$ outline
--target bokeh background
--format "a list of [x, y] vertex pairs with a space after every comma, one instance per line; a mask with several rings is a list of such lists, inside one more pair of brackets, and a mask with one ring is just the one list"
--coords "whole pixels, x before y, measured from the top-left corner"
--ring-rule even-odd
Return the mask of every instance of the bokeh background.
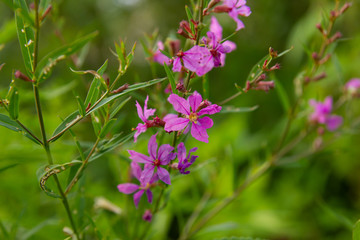
[[[339, 137], [322, 151], [311, 156], [304, 157], [293, 163], [279, 166], [251, 186], [233, 203], [210, 222], [194, 239], [219, 239], [223, 237], [239, 236], [269, 239], [350, 239], [354, 223], [360, 218], [360, 145], [359, 127], [351, 129], [352, 121], [360, 116], [359, 100], [355, 100], [337, 113], [345, 117], [344, 125], [338, 133]], [[206, 209], [212, 208], [216, 201], [231, 195], [232, 191], [244, 180], [250, 168], [263, 162], [276, 146], [285, 123], [286, 115], [277, 92], [273, 90], [268, 93], [252, 91], [230, 102], [231, 106], [242, 107], [259, 106], [254, 112], [219, 114], [213, 118], [216, 125], [208, 131], [210, 138], [208, 144], [189, 139], [187, 146], [197, 146], [199, 158], [190, 175], [176, 177], [170, 190], [171, 194], [167, 207], [161, 211], [154, 220], [152, 239], [177, 239], [185, 222], [204, 193], [209, 191], [213, 192], [213, 200], [208, 203]], [[56, 0], [49, 18], [42, 26], [40, 37], [40, 56], [78, 37], [97, 30], [100, 34], [76, 57], [81, 69], [98, 69], [107, 58], [110, 66], [106, 72], [112, 80], [116, 75], [118, 64], [110, 49], [114, 49], [114, 41], [125, 39], [129, 49], [136, 40], [137, 44], [134, 61], [126, 75], [120, 80], [125, 83], [141, 82], [165, 75], [160, 64], [152, 72], [139, 40], [157, 30], [159, 39], [175, 38], [179, 22], [187, 18], [183, 7], [190, 2], [183, 0]], [[263, 0], [249, 1], [252, 12], [251, 17], [243, 18], [246, 28], [230, 39], [237, 44], [237, 51], [227, 55], [225, 67], [215, 69], [209, 74], [210, 90], [210, 101], [217, 103], [237, 92], [234, 83], [243, 86], [251, 67], [266, 54], [270, 46], [279, 51], [295, 46], [290, 53], [280, 59], [281, 69], [276, 73], [276, 77], [284, 87], [291, 103], [294, 98], [294, 78], [303, 69], [308, 58], [305, 51], [316, 47], [321, 36], [315, 27], [334, 5], [333, 0], [271, 1]], [[0, 239], [6, 239], [1, 228], [5, 228], [14, 239], [65, 239], [61, 227], [69, 225], [61, 202], [43, 194], [38, 185], [36, 170], [47, 162], [43, 149], [17, 133], [0, 127]], [[133, 221], [142, 214], [143, 208], [136, 212], [127, 197], [117, 191], [116, 185], [127, 180], [128, 156], [126, 149], [145, 150], [148, 138], [154, 131], [140, 137], [138, 145], [130, 142], [90, 164], [76, 194], [70, 196], [70, 203], [74, 209], [82, 205], [105, 239], [120, 239], [124, 231], [133, 231], [143, 226]], [[360, 77], [360, 4], [358, 0], [353, 0], [353, 6], [336, 22], [335, 29], [342, 32], [344, 38], [336, 44], [336, 50], [331, 60], [326, 64], [327, 78], [308, 87], [301, 108], [303, 112], [297, 130], [306, 122], [307, 102], [311, 97], [321, 101], [330, 94], [337, 100], [343, 93], [343, 84], [351, 78]], [[77, 108], [73, 89], [84, 98], [91, 80], [91, 76], [78, 76], [68, 68], [75, 65], [70, 59], [57, 64], [51, 77], [40, 88], [46, 127], [49, 135], [65, 117]], [[14, 14], [9, 6], [11, 1], [1, 0], [0, 5], [0, 63], [6, 63], [0, 74], [0, 96], [4, 97], [11, 79], [12, 71], [16, 69], [24, 70], [14, 22]], [[159, 86], [133, 93], [133, 98], [120, 113], [114, 131], [128, 133], [139, 123], [134, 103], [136, 99], [143, 102], [147, 93], [153, 101], [152, 106], [163, 110], [165, 95]], [[17, 80], [21, 105], [20, 119], [39, 135], [31, 85]], [[52, 146], [55, 161], [60, 163], [72, 161], [77, 155], [71, 136], [67, 134]], [[95, 139], [90, 121], [85, 120], [73, 129], [84, 146]], [[98, 198], [105, 198], [133, 216], [131, 221], [127, 222], [124, 216], [104, 209], [95, 204]], [[231, 34], [236, 24], [226, 14], [218, 14], [218, 19], [224, 27], [224, 36]], [[315, 137], [311, 137], [297, 147], [293, 154], [299, 154], [311, 148]], [[89, 230], [89, 239], [96, 239], [94, 230]], [[191, 87], [201, 91], [200, 80]], [[143, 201], [144, 209], [149, 206]]]

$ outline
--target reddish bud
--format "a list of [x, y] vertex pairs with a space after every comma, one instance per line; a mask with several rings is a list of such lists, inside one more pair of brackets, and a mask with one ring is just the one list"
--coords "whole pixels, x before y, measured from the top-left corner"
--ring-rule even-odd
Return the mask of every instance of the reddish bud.
[[24, 74], [20, 71], [18, 70], [17, 70], [14, 75], [16, 79], [17, 78], [28, 82], [35, 82], [29, 78]]
[[169, 42], [171, 53], [171, 55], [175, 55], [180, 49], [180, 40], [170, 40]]
[[320, 58], [317, 52], [313, 52], [312, 54], [312, 58], [317, 62], [319, 59]]
[[331, 54], [327, 54], [326, 56], [319, 61], [319, 65], [321, 65], [325, 63], [331, 58]]
[[128, 89], [129, 85], [130, 84], [125, 83], [127, 84], [122, 85], [122, 86], [115, 90], [111, 91], [112, 94], [115, 94], [120, 93], [127, 89]]
[[327, 77], [327, 74], [324, 72], [316, 76], [311, 80], [313, 81], [318, 81]]
[[343, 14], [348, 8], [352, 6], [352, 4], [348, 2], [346, 3], [342, 6], [342, 7], [339, 12], [339, 14]]
[[91, 103], [88, 103], [87, 108], [86, 106], [85, 112], [86, 112], [90, 109], [91, 105]]
[[45, 11], [41, 17], [40, 20], [43, 21], [49, 13], [50, 13], [52, 9], [52, 5], [49, 5], [49, 6]]
[[318, 23], [317, 22], [316, 27], [323, 35], [325, 33], [323, 28], [322, 27], [320, 23]]
[[277, 63], [268, 70], [270, 71], [276, 70], [280, 69], [280, 65], [281, 64]]
[[196, 111], [197, 112], [201, 111], [200, 110], [205, 108], [211, 105], [211, 103], [207, 100], [203, 100], [205, 101], [202, 101]]
[[261, 81], [261, 83], [260, 81], [254, 89], [257, 90], [261, 90], [267, 92], [271, 89], [272, 89], [276, 86], [275, 85], [274, 81]]
[[271, 46], [269, 49], [269, 55], [274, 58], [276, 58], [278, 55], [277, 51], [275, 51]]
[[222, 6], [216, 6], [213, 10], [213, 12], [218, 13], [226, 13], [230, 12], [232, 8], [229, 7], [225, 5], [220, 5]]
[[328, 44], [329, 44], [337, 40], [338, 38], [339, 40], [342, 36], [341, 32], [337, 32], [329, 39], [328, 40]]
[[178, 84], [177, 82], [176, 88], [177, 90], [183, 93], [187, 92], [186, 91], [185, 87], [184, 87], [183, 83], [179, 82]]

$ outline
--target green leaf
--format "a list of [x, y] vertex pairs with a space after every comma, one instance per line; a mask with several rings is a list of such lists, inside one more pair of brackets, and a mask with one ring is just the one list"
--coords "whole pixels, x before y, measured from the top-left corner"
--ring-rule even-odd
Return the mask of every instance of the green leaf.
[[5, 238], [6, 239], [10, 239], [10, 236], [6, 228], [3, 224], [1, 220], [0, 221], [0, 228], [3, 233], [3, 234]]
[[81, 98], [79, 97], [81, 96], [77, 96], [74, 98], [76, 98], [78, 105], [78, 109], [81, 116], [84, 117], [86, 113], [85, 106]]
[[32, 28], [26, 24], [24, 23], [26, 22], [23, 17], [24, 13], [27, 12], [28, 14], [28, 9], [25, 1], [23, 0], [14, 0], [14, 6], [18, 8], [16, 9], [15, 14], [15, 19], [17, 31], [17, 33], [24, 62], [26, 70], [29, 76], [32, 78], [33, 66], [34, 42], [34, 32]]
[[57, 49], [50, 53], [46, 56], [39, 62], [35, 73], [35, 77], [37, 81], [41, 82], [48, 78], [50, 75], [52, 68], [60, 61], [73, 54], [82, 48], [98, 34], [98, 32], [94, 32], [92, 33], [87, 35], [81, 38], [80, 38], [69, 44], [61, 47]]
[[[81, 115], [80, 115], [79, 111], [75, 111], [67, 117], [65, 119], [55, 130], [52, 136], [56, 136], [58, 134], [68, 126], [73, 124], [80, 119], [81, 119]], [[53, 141], [57, 140], [61, 136], [60, 134], [57, 138], [51, 140]]]
[[50, 219], [45, 220], [41, 222], [34, 227], [24, 233], [21, 234], [21, 239], [28, 239], [32, 236], [38, 232], [46, 226], [51, 225], [57, 225], [59, 224], [59, 220], [50, 218]]
[[0, 126], [6, 127], [7, 128], [16, 132], [20, 132], [20, 133], [34, 142], [38, 144], [40, 143], [30, 135], [27, 133], [25, 131], [17, 122], [13, 120], [9, 117], [3, 114], [0, 114]]
[[81, 70], [77, 71], [70, 68], [74, 73], [81, 74], [89, 74], [87, 73], [94, 75], [94, 78], [98, 79], [104, 86], [106, 90], [108, 88], [106, 83], [105, 82], [104, 78], [102, 76], [107, 68], [108, 60], [106, 60], [104, 64], [98, 69], [98, 71], [91, 70], [87, 70], [83, 71]]
[[8, 99], [9, 101], [8, 109], [10, 117], [14, 120], [17, 120], [19, 115], [19, 100], [18, 91], [16, 87], [12, 84], [12, 86], [10, 86], [9, 95]]
[[0, 29], [0, 45], [6, 43], [11, 40], [15, 37], [17, 32], [16, 30], [16, 26], [15, 22], [11, 19], [11, 21], [8, 21], [2, 24], [2, 26]]
[[20, 164], [16, 163], [13, 163], [15, 164], [6, 165], [8, 166], [2, 167], [0, 169], [0, 173], [6, 170], [14, 167]]
[[239, 227], [238, 223], [234, 222], [224, 222], [226, 223], [222, 223], [214, 225], [209, 226], [205, 228], [200, 231], [199, 231], [198, 235], [207, 233], [222, 232], [224, 231], [227, 232], [231, 230], [235, 229]]
[[222, 113], [238, 113], [251, 112], [256, 110], [256, 109], [260, 106], [256, 105], [252, 107], [241, 107], [227, 106], [223, 106], [221, 111], [219, 112]]
[[176, 88], [175, 78], [174, 77], [173, 73], [167, 65], [168, 64], [164, 64], [164, 68], [170, 83], [172, 91], [175, 94], [179, 93], [178, 92]]
[[115, 123], [116, 123], [117, 119], [110, 119], [104, 126], [101, 130], [100, 134], [99, 135], [100, 138], [104, 138], [106, 135], [106, 134], [110, 132]]
[[353, 229], [353, 235], [352, 239], [355, 240], [360, 240], [360, 220], [358, 220], [355, 224], [354, 228]]
[[[84, 105], [87, 107], [89, 104], [90, 103], [92, 105], [96, 102], [99, 97], [100, 93], [100, 87], [101, 83], [99, 78], [95, 76], [92, 82], [87, 95]], [[102, 66], [96, 71], [99, 76], [102, 76], [106, 70], [107, 68], [108, 60], [106, 60]]]
[[192, 32], [194, 32], [194, 25], [191, 20], [192, 20], [194, 19], [192, 14], [191, 11], [187, 5], [186, 4], [185, 9], [187, 15], [188, 21], [190, 25]]
[[136, 42], [135, 42], [130, 53], [127, 55], [126, 60], [127, 64], [126, 68], [128, 68], [130, 65], [133, 59], [136, 46]]
[[92, 112], [91, 115], [91, 119], [95, 135], [98, 136], [99, 136], [99, 135], [101, 131], [102, 126], [100, 118], [100, 114], [97, 112]]
[[137, 83], [139, 84], [134, 84], [130, 86], [127, 89], [120, 93], [116, 94], [104, 99], [99, 103], [92, 109], [88, 112], [87, 113], [88, 116], [91, 112], [95, 111], [103, 106], [108, 103], [116, 99], [136, 90], [150, 86], [163, 81], [167, 79], [166, 78], [162, 78], [160, 79], [154, 79], [147, 82]]
[[129, 97], [116, 106], [116, 108], [112, 111], [110, 115], [110, 119], [112, 119], [122, 108], [131, 98], [131, 96]]
[[51, 189], [46, 186], [47, 181], [52, 175], [61, 173], [62, 172], [70, 168], [75, 165], [82, 164], [82, 161], [76, 160], [72, 160], [74, 161], [63, 164], [59, 164], [42, 167], [37, 170], [37, 175], [40, 187], [47, 195], [56, 198], [61, 198], [61, 196], [57, 193], [56, 193]]

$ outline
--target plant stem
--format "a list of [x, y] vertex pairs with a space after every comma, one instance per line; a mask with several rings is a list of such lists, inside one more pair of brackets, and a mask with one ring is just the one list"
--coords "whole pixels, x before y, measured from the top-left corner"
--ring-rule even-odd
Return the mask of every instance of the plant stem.
[[43, 145], [43, 142], [37, 137], [26, 127], [18, 120], [15, 121], [24, 129], [22, 130], [24, 130], [30, 135], [41, 145]]

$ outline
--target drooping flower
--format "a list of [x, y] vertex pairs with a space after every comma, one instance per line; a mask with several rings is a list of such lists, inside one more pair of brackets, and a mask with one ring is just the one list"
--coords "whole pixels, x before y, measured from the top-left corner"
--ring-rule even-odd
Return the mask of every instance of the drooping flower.
[[152, 215], [151, 210], [147, 209], [144, 213], [142, 217], [143, 220], [149, 222], [151, 222], [152, 219]]
[[172, 70], [175, 72], [180, 72], [182, 67], [182, 65], [187, 69], [191, 71], [196, 73], [199, 77], [205, 74], [211, 70], [214, 66], [211, 53], [210, 52], [208, 48], [196, 45], [187, 51], [185, 52], [180, 51], [177, 53], [177, 57], [175, 58], [173, 62], [173, 66]]
[[360, 97], [360, 79], [358, 78], [354, 78], [350, 80], [345, 84], [345, 91], [347, 92], [354, 97]]
[[182, 142], [178, 145], [177, 150], [177, 154], [179, 162], [177, 167], [180, 173], [183, 174], [188, 174], [191, 172], [185, 170], [192, 165], [195, 161], [198, 156], [190, 156], [193, 151], [194, 153], [197, 149], [196, 147], [189, 150], [189, 152], [187, 156], [186, 154], [186, 150], [185, 146], [183, 142]]
[[221, 43], [222, 39], [222, 28], [215, 17], [211, 18], [210, 30], [207, 34], [207, 38], [203, 38], [203, 41], [205, 44], [209, 49], [214, 63], [214, 67], [217, 67], [224, 66], [225, 62], [225, 54], [231, 52], [236, 49], [236, 45], [234, 42], [228, 41]]
[[125, 194], [131, 194], [137, 191], [134, 195], [133, 197], [135, 206], [137, 207], [144, 192], [146, 192], [147, 198], [149, 203], [152, 203], [153, 195], [150, 189], [157, 180], [158, 182], [158, 178], [156, 175], [151, 178], [150, 181], [146, 182], [147, 181], [141, 181], [140, 177], [141, 175], [142, 170], [140, 166], [135, 162], [132, 162], [131, 165], [132, 174], [140, 183], [140, 185], [135, 184], [133, 183], [129, 183], [119, 184], [117, 187], [119, 191]]
[[[160, 167], [161, 165], [164, 166], [168, 165], [171, 161], [175, 159], [176, 154], [172, 152], [174, 148], [168, 144], [161, 145], [158, 150], [158, 145], [156, 142], [156, 134], [150, 138], [148, 145], [148, 150], [149, 156], [136, 152], [132, 150], [128, 150], [131, 159], [135, 162], [140, 163], [144, 163], [145, 165], [144, 169], [141, 174], [140, 179], [141, 182], [148, 182], [154, 176], [158, 176], [159, 179], [165, 183], [170, 185], [171, 184], [169, 172], [164, 168]], [[157, 171], [154, 173], [155, 169]]]
[[156, 62], [157, 62], [162, 65], [164, 65], [164, 63], [168, 65], [170, 65], [171, 61], [171, 59], [162, 53], [160, 50], [164, 50], [164, 46], [163, 42], [159, 41], [157, 43], [157, 47], [158, 47], [153, 56], [153, 60]]
[[246, 6], [246, 0], [224, 0], [224, 4], [219, 6], [214, 7], [214, 12], [226, 12], [232, 18], [233, 18], [237, 25], [236, 31], [237, 31], [245, 27], [243, 23], [238, 17], [239, 15], [242, 16], [248, 17], [251, 13], [250, 7]]
[[169, 132], [172, 131], [179, 131], [185, 129], [189, 124], [191, 127], [191, 134], [195, 139], [208, 143], [208, 135], [206, 129], [213, 127], [213, 121], [208, 116], [202, 116], [206, 114], [211, 115], [220, 112], [221, 107], [215, 104], [212, 104], [206, 100], [203, 101], [201, 95], [195, 91], [192, 95], [189, 96], [187, 100], [175, 94], [171, 94], [168, 99], [168, 100], [173, 106], [176, 111], [182, 114], [180, 117], [173, 117], [166, 121], [164, 129]]
[[318, 102], [312, 99], [308, 103], [314, 108], [314, 112], [311, 114], [309, 118], [310, 122], [321, 124], [325, 124], [327, 127], [329, 131], [333, 131], [337, 129], [342, 123], [342, 117], [337, 115], [331, 115], [332, 109], [332, 103], [333, 101], [331, 97], [326, 97], [326, 98], [322, 104], [322, 102]]

